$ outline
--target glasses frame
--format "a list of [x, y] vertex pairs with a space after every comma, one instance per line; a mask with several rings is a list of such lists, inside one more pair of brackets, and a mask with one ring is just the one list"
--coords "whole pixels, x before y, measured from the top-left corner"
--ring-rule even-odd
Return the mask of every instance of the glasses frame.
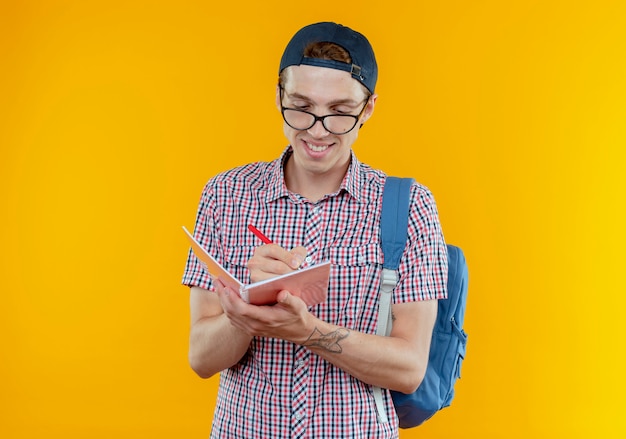
[[[357, 115], [345, 114], [331, 114], [320, 116], [308, 111], [294, 108], [286, 107], [282, 105], [283, 95], [283, 89], [280, 85], [280, 90], [281, 112], [283, 119], [288, 126], [297, 131], [305, 131], [311, 129], [319, 120], [321, 123], [325, 130], [334, 135], [343, 135], [352, 131], [356, 126], [363, 114], [369, 102], [371, 95], [367, 96], [363, 107]], [[354, 118], [354, 124], [349, 130], [342, 132], [336, 132], [329, 129], [325, 123], [326, 118], [331, 116], [348, 117]], [[299, 112], [307, 114], [313, 117], [313, 121], [310, 126], [303, 128], [294, 127], [288, 122], [285, 113], [286, 110]]]

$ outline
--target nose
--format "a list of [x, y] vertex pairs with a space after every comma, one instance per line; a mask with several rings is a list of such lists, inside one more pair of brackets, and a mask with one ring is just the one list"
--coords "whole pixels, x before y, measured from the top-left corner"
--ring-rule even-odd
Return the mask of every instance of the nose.
[[325, 137], [330, 134], [323, 125], [322, 121], [321, 120], [317, 120], [313, 126], [306, 131], [313, 137], [316, 138], [321, 138]]

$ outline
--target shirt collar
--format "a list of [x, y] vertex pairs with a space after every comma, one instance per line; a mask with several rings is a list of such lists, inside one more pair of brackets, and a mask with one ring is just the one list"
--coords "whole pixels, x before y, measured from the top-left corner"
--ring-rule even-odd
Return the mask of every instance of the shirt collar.
[[[280, 157], [272, 162], [268, 174], [268, 178], [269, 182], [266, 201], [271, 202], [283, 197], [289, 197], [289, 191], [285, 185], [284, 166], [285, 163], [292, 153], [292, 149], [289, 145], [283, 152]], [[358, 201], [361, 201], [362, 181], [361, 169], [362, 165], [355, 155], [354, 151], [351, 151], [351, 159], [349, 167], [338, 191], [334, 194], [329, 194], [330, 197], [345, 191]]]
[[349, 167], [343, 180], [340, 189], [345, 191], [358, 201], [361, 201], [361, 193], [363, 188], [362, 175], [361, 171], [362, 167], [361, 162], [357, 158], [354, 152], [351, 149], [351, 159]]
[[291, 148], [289, 145], [283, 152], [280, 157], [272, 162], [268, 171], [268, 181], [269, 179], [268, 190], [266, 196], [266, 201], [271, 202], [283, 197], [289, 197], [289, 192], [285, 185], [284, 170], [284, 164], [291, 154]]

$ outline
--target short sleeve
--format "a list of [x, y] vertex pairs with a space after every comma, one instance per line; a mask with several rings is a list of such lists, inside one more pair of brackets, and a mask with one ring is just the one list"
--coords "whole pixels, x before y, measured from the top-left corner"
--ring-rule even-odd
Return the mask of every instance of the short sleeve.
[[432, 193], [425, 187], [415, 182], [411, 189], [411, 204], [409, 218], [407, 244], [400, 263], [398, 284], [394, 292], [394, 303], [400, 303], [424, 300], [443, 299], [447, 298], [447, 277], [448, 271], [447, 250], [439, 218], [437, 207]]
[[[193, 235], [198, 242], [213, 255], [221, 255], [220, 249], [215, 246], [218, 227], [215, 193], [213, 181], [211, 180], [205, 186], [202, 193], [197, 212]], [[182, 280], [182, 285], [193, 286], [197, 286], [209, 290], [214, 290], [211, 278], [201, 263], [189, 248], [187, 260]]]

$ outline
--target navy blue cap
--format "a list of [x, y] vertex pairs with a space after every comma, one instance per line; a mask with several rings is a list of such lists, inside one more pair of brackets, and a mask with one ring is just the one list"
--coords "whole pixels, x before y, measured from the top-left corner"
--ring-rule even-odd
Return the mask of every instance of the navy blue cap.
[[[297, 65], [306, 65], [330, 68], [349, 72], [353, 77], [364, 85], [373, 94], [377, 79], [377, 65], [373, 49], [365, 36], [345, 26], [330, 22], [322, 22], [305, 26], [295, 34], [287, 45], [280, 62], [279, 74], [287, 67]], [[348, 63], [332, 60], [304, 57], [304, 50], [310, 43], [329, 42], [339, 45], [349, 53], [352, 63]]]

